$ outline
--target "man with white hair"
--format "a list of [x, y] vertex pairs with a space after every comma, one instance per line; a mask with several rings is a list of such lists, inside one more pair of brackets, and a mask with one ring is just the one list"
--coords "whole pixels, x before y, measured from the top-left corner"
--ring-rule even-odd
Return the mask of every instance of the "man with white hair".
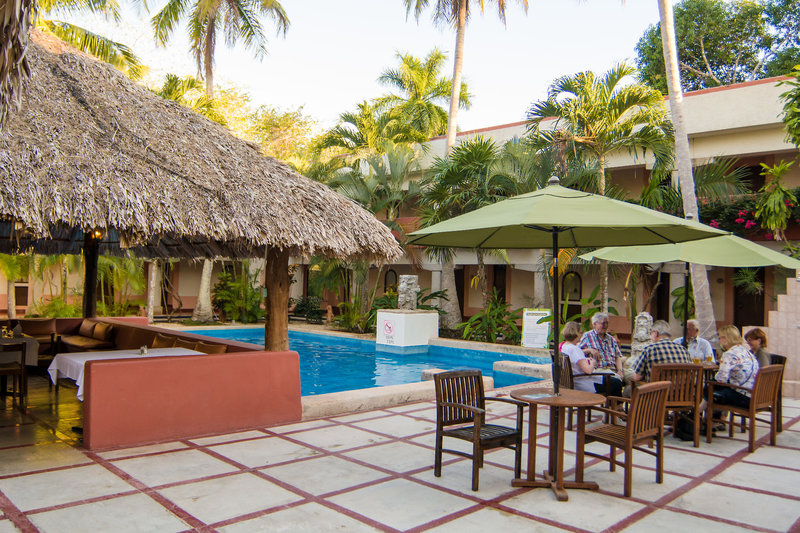
[[578, 346], [586, 355], [595, 358], [597, 370], [607, 369], [617, 374], [606, 377], [608, 384], [607, 392], [612, 395], [621, 395], [623, 383], [621, 378], [623, 365], [622, 353], [616, 339], [608, 333], [609, 317], [607, 313], [598, 312], [594, 314], [591, 319], [592, 329], [584, 333]]
[[711, 343], [707, 340], [699, 336], [699, 322], [695, 319], [691, 319], [687, 321], [686, 329], [688, 344], [685, 344], [683, 337], [680, 337], [673, 342], [685, 346], [692, 360], [697, 359], [701, 361], [714, 361], [713, 349]]
[[691, 359], [687, 351], [683, 346], [672, 341], [670, 326], [666, 321], [660, 320], [654, 323], [651, 330], [651, 336], [653, 343], [646, 346], [638, 360], [633, 367], [634, 374], [631, 381], [640, 381], [649, 382], [652, 366], [656, 364], [679, 363], [692, 363]]

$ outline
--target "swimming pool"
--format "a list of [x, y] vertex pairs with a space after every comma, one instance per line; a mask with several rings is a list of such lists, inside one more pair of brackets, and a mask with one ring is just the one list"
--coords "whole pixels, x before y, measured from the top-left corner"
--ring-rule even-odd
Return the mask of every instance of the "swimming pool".
[[[422, 370], [433, 368], [451, 369], [462, 368], [478, 368], [484, 375], [493, 376], [497, 387], [532, 381], [531, 378], [493, 371], [492, 365], [495, 360], [506, 360], [536, 363], [550, 363], [549, 358], [533, 357], [521, 355], [437, 346], [430, 346], [421, 353], [395, 353], [376, 349], [376, 341], [295, 331], [289, 331], [289, 347], [300, 354], [301, 395], [312, 395], [391, 385], [420, 382]], [[219, 330], [193, 330], [191, 333], [263, 345], [264, 329], [260, 327]]]

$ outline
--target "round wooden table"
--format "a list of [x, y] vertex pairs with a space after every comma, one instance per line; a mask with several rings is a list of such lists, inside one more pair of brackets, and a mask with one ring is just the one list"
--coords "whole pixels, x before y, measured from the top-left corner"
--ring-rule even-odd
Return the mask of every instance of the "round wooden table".
[[[569, 389], [560, 389], [558, 396], [554, 395], [552, 388], [522, 388], [511, 391], [511, 397], [529, 404], [528, 455], [526, 478], [512, 480], [512, 487], [550, 487], [559, 501], [568, 501], [566, 488], [598, 490], [597, 482], [583, 482], [584, 468], [584, 458], [583, 453], [585, 425], [585, 409], [605, 403], [605, 397], [599, 394]], [[565, 481], [563, 467], [565, 416], [567, 408], [577, 408], [578, 412], [575, 481]], [[543, 479], [537, 481], [535, 471], [536, 440], [537, 432], [537, 409], [539, 405], [550, 407], [550, 423], [548, 460], [548, 469], [543, 472]]]

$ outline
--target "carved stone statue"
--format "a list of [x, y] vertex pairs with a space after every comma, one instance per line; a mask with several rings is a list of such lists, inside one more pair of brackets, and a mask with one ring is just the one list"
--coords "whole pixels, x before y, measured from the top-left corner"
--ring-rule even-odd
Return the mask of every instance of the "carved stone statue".
[[414, 275], [399, 275], [398, 292], [398, 309], [403, 309], [412, 310], [416, 309], [417, 299], [417, 295], [420, 290], [418, 283], [418, 276]]
[[650, 335], [653, 322], [652, 316], [646, 312], [641, 312], [635, 317], [634, 326], [634, 330], [632, 335], [631, 350], [631, 359], [638, 358], [646, 345], [652, 343], [651, 335]]

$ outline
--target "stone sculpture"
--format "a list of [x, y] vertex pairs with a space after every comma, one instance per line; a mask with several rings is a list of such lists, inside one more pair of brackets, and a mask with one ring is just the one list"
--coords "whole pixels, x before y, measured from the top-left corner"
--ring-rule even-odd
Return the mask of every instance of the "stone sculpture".
[[398, 309], [412, 310], [416, 309], [417, 299], [417, 295], [420, 290], [418, 283], [418, 276], [414, 275], [399, 275], [398, 292]]

